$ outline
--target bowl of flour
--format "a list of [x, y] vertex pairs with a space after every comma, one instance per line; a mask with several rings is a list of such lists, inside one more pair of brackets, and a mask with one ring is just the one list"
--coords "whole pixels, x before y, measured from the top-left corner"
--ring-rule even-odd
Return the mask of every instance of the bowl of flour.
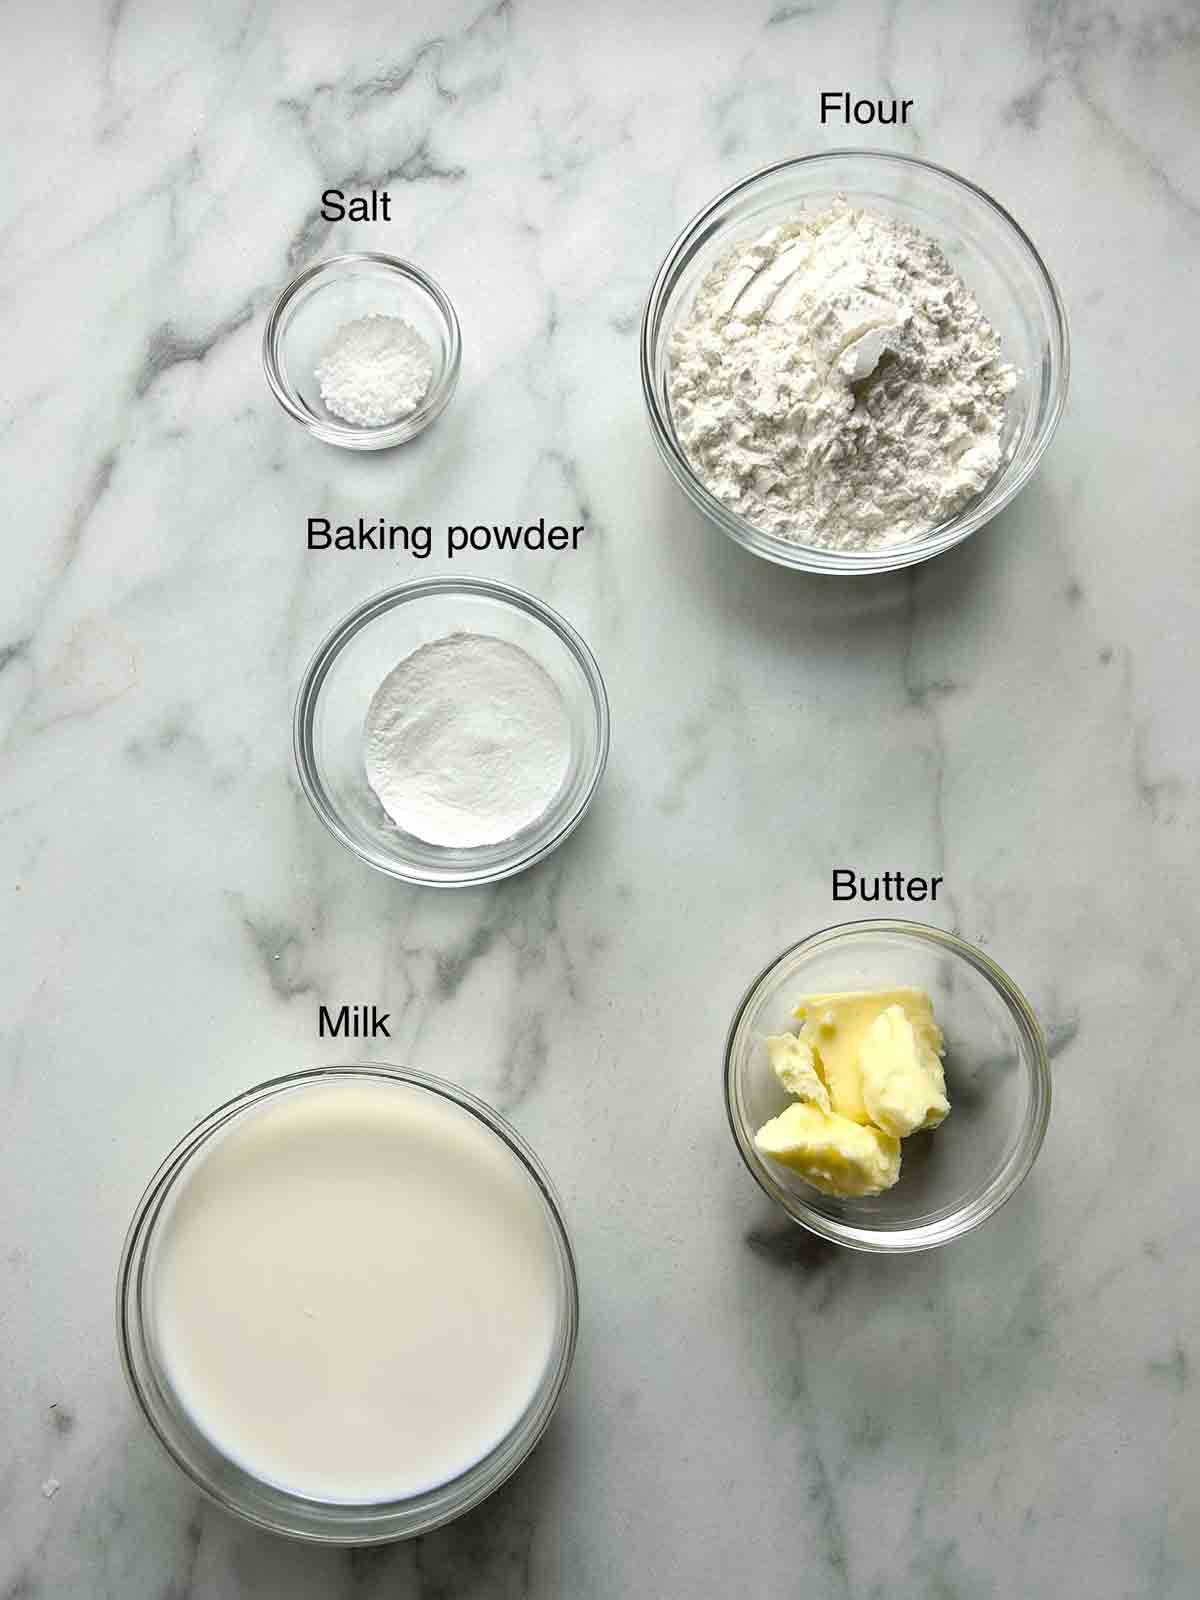
[[407, 882], [447, 888], [501, 880], [542, 860], [577, 828], [594, 796], [608, 756], [609, 714], [604, 682], [590, 649], [571, 624], [535, 597], [508, 585], [481, 579], [441, 577], [401, 584], [371, 599], [339, 622], [317, 650], [302, 681], [295, 712], [294, 745], [299, 780], [318, 817], [341, 842], [374, 868]]
[[326, 444], [369, 452], [402, 444], [418, 436], [446, 409], [457, 385], [462, 352], [458, 319], [448, 296], [428, 274], [410, 262], [378, 252], [351, 252], [332, 257], [304, 269], [278, 296], [263, 329], [263, 364], [269, 386], [286, 413]]
[[816, 572], [865, 575], [918, 563], [959, 543], [1000, 511], [1029, 479], [1050, 441], [1065, 403], [1069, 366], [1068, 323], [1058, 290], [1032, 242], [1004, 209], [970, 182], [929, 162], [878, 151], [835, 151], [779, 163], [752, 175], [721, 194], [685, 228], [663, 262], [645, 307], [641, 345], [642, 380], [652, 433], [668, 469], [691, 502], [736, 542], [777, 564]]

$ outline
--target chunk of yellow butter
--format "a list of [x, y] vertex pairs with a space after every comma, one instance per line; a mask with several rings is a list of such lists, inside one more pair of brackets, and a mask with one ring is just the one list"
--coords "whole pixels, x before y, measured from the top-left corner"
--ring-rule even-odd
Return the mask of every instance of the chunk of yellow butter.
[[801, 1101], [815, 1105], [827, 1112], [832, 1109], [828, 1090], [819, 1073], [811, 1046], [797, 1035], [785, 1034], [776, 1036], [768, 1036], [765, 1041], [769, 1063], [776, 1077], [784, 1089]]
[[785, 1165], [823, 1193], [841, 1197], [877, 1195], [895, 1184], [899, 1176], [901, 1159], [899, 1140], [873, 1127], [865, 1126], [811, 1104], [796, 1102], [757, 1131], [754, 1142], [760, 1153]]
[[942, 1037], [933, 1015], [932, 1003], [927, 993], [912, 986], [886, 990], [868, 990], [811, 995], [804, 999], [793, 1014], [804, 1022], [799, 1037], [812, 1048], [818, 1059], [818, 1069], [828, 1088], [833, 1111], [863, 1125], [871, 1121], [863, 1096], [859, 1057], [866, 1034], [881, 1014], [892, 1006], [899, 1006], [916, 1034], [936, 1055], [942, 1052]]
[[860, 1082], [864, 1105], [872, 1124], [900, 1139], [918, 1130], [938, 1127], [950, 1109], [946, 1095], [944, 1071], [937, 1050], [932, 1046], [927, 1028], [917, 1032], [901, 1005], [890, 1005], [877, 1017], [864, 1034], [859, 1057]]

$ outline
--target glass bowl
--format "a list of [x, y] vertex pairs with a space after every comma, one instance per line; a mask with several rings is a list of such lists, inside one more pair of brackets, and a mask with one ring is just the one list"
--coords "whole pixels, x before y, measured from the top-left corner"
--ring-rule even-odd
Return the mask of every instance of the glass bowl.
[[[848, 575], [877, 573], [921, 562], [954, 546], [995, 516], [1029, 479], [1054, 434], [1065, 402], [1070, 365], [1066, 314], [1058, 290], [1035, 247], [1013, 218], [981, 189], [944, 168], [907, 156], [872, 150], [837, 150], [783, 161], [754, 173], [720, 194], [686, 226], [664, 260], [649, 295], [642, 322], [641, 375], [652, 433], [667, 467], [690, 500], [733, 540], [765, 559], [806, 571]], [[824, 207], [840, 194], [874, 213], [915, 225], [936, 239], [1000, 336], [1005, 359], [1019, 369], [1002, 438], [1003, 464], [987, 489], [952, 518], [913, 541], [869, 551], [842, 551], [790, 542], [758, 529], [715, 497], [694, 472], [674, 426], [668, 392], [670, 337], [711, 266], [736, 242], [807, 210]]]
[[[296, 1538], [330, 1544], [372, 1544], [420, 1535], [461, 1515], [487, 1497], [519, 1467], [542, 1436], [561, 1397], [573, 1359], [579, 1320], [578, 1282], [572, 1248], [558, 1200], [548, 1176], [529, 1146], [493, 1109], [463, 1089], [418, 1071], [355, 1064], [298, 1072], [257, 1085], [216, 1109], [175, 1146], [153, 1177], [137, 1209], [124, 1246], [117, 1281], [117, 1327], [121, 1360], [135, 1399], [152, 1431], [183, 1473], [213, 1500], [255, 1525]], [[480, 1122], [520, 1163], [543, 1204], [558, 1266], [559, 1296], [552, 1351], [536, 1391], [510, 1432], [459, 1477], [404, 1500], [381, 1503], [327, 1502], [289, 1492], [259, 1478], [218, 1449], [186, 1411], [172, 1389], [162, 1352], [157, 1348], [152, 1299], [159, 1232], [176, 1198], [213, 1141], [235, 1120], [273, 1097], [303, 1093], [308, 1086], [357, 1077], [412, 1086], [452, 1102]]]
[[[313, 657], [299, 691], [294, 720], [294, 750], [300, 781], [319, 818], [342, 843], [378, 870], [411, 883], [449, 888], [494, 882], [529, 867], [559, 846], [581, 821], [595, 793], [608, 756], [609, 706], [600, 671], [585, 641], [561, 616], [532, 596], [512, 586], [481, 579], [440, 577], [401, 584], [364, 603], [335, 627]], [[398, 662], [422, 645], [458, 631], [492, 635], [522, 648], [550, 675], [564, 698], [571, 729], [571, 760], [557, 795], [536, 821], [499, 843], [460, 848], [431, 844], [399, 828], [385, 812], [368, 783], [363, 758], [363, 724], [376, 687]]]
[[[440, 415], [452, 397], [459, 375], [461, 355], [460, 328], [453, 306], [441, 288], [421, 269], [399, 258], [376, 252], [356, 252], [337, 255], [306, 268], [283, 289], [269, 314], [263, 336], [263, 364], [272, 392], [287, 413], [325, 443], [354, 450], [378, 450], [412, 440]], [[372, 313], [403, 317], [423, 336], [433, 359], [433, 376], [425, 397], [413, 413], [381, 426], [359, 426], [335, 417], [321, 399], [316, 369], [327, 347], [343, 324]]]
[[[1042, 1031], [1029, 1005], [1010, 978], [981, 951], [951, 933], [916, 922], [882, 920], [847, 923], [818, 932], [784, 951], [751, 985], [738, 1008], [728, 1035], [725, 1062], [725, 1097], [729, 1123], [742, 1158], [761, 1188], [799, 1224], [835, 1243], [875, 1253], [913, 1251], [947, 1243], [980, 1225], [1015, 1192], [1036, 1159], [1047, 1127], [1051, 1097], [1050, 1069]], [[846, 1199], [825, 1196], [787, 1168], [760, 1155], [753, 1142], [756, 1130], [792, 1102], [768, 1066], [764, 1036], [797, 1030], [793, 1010], [806, 994], [911, 985], [927, 990], [945, 1037], [945, 1072], [951, 1111], [939, 1128], [904, 1139], [899, 1182], [880, 1196]]]

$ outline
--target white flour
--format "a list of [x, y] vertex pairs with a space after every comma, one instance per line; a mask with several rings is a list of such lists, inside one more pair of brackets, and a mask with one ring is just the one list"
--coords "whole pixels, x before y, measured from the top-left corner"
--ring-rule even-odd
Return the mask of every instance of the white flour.
[[463, 849], [503, 841], [540, 817], [560, 789], [571, 760], [571, 728], [561, 691], [546, 671], [520, 647], [488, 635], [455, 633], [423, 646], [405, 658], [385, 677], [372, 699], [364, 722], [365, 764], [368, 780], [388, 816], [399, 826], [429, 843]]
[[715, 264], [700, 286], [693, 307], [671, 336], [670, 400], [684, 450], [709, 491], [760, 529], [793, 543], [865, 551], [913, 540], [954, 514], [984, 489], [999, 467], [1007, 397], [1016, 383], [1016, 371], [1002, 361], [998, 336], [933, 239], [915, 228], [858, 210], [840, 198], [827, 211], [805, 214], [738, 245]]
[[413, 413], [427, 394], [433, 375], [433, 360], [427, 342], [404, 318], [372, 313], [342, 325], [326, 349], [315, 372], [323, 402], [334, 415], [357, 426], [382, 426]]

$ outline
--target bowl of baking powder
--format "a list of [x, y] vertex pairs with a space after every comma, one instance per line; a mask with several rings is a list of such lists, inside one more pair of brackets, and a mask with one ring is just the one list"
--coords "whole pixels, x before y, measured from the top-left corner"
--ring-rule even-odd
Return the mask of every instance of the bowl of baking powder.
[[405, 443], [420, 434], [446, 409], [457, 385], [461, 355], [460, 325], [448, 296], [428, 274], [410, 262], [378, 252], [350, 252], [308, 266], [279, 293], [265, 324], [262, 355], [268, 384], [285, 412], [323, 442], [352, 450], [373, 451]]
[[780, 162], [730, 187], [689, 223], [667, 254], [648, 298], [642, 325], [641, 372], [652, 435], [674, 479], [703, 514], [747, 550], [782, 565], [823, 573], [868, 574], [920, 563], [960, 542], [999, 512], [1029, 479], [1050, 441], [1065, 405], [1069, 367], [1068, 329], [1062, 298], [1033, 243], [1006, 210], [975, 185], [939, 166], [888, 152], [842, 150]]
[[495, 881], [525, 869], [549, 854], [579, 825], [596, 791], [608, 757], [609, 709], [601, 673], [587, 644], [568, 622], [538, 599], [514, 587], [482, 579], [441, 577], [407, 583], [381, 593], [344, 618], [319, 646], [303, 678], [295, 710], [294, 747], [300, 783], [319, 818], [340, 841], [371, 866], [405, 882], [457, 888]]

